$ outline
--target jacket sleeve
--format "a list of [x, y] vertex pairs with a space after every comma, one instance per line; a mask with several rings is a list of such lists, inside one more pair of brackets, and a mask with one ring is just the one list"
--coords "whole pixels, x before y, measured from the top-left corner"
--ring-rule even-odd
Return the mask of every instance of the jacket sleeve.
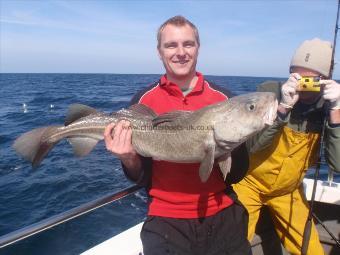
[[249, 167], [249, 157], [245, 142], [232, 151], [231, 153], [232, 163], [230, 171], [225, 180], [227, 184], [233, 184], [237, 183], [243, 179], [247, 172]]
[[142, 165], [141, 173], [138, 179], [136, 180], [132, 178], [129, 174], [129, 171], [121, 161], [121, 163], [123, 171], [126, 177], [133, 182], [141, 186], [147, 187], [150, 185], [151, 177], [152, 162], [152, 158], [148, 158], [140, 156], [141, 157]]
[[331, 169], [332, 170], [336, 172], [340, 173], [340, 127], [331, 127], [327, 124], [325, 132], [325, 157], [328, 164]]
[[[263, 149], [267, 147], [271, 144], [274, 137], [282, 128], [282, 127], [288, 123], [289, 118], [289, 114], [285, 116], [281, 116], [279, 113], [276, 119], [273, 124], [254, 136], [247, 140], [246, 145], [249, 152], [250, 153], [254, 153]], [[280, 83], [276, 81], [268, 81], [261, 84], [257, 87], [257, 91], [260, 92], [272, 92], [276, 94], [278, 100], [280, 100]]]
[[282, 127], [288, 123], [288, 120], [289, 116], [283, 119], [282, 118], [278, 116], [274, 122], [270, 127], [268, 127], [261, 132], [259, 133], [247, 140], [246, 145], [249, 152], [250, 153], [254, 153], [258, 151], [262, 150], [268, 147], [272, 142], [274, 137], [278, 132], [282, 130]]

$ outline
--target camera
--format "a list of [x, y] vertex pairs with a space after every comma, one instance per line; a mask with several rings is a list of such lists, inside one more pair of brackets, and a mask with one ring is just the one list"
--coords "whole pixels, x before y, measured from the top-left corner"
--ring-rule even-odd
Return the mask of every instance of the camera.
[[303, 77], [299, 80], [299, 84], [298, 89], [300, 91], [307, 91], [316, 92], [320, 92], [320, 77]]

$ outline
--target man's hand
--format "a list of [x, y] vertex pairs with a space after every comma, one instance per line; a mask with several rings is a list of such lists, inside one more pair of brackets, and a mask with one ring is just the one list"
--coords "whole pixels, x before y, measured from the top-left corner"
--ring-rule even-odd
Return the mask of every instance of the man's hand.
[[130, 127], [130, 123], [128, 121], [122, 120], [123, 121], [119, 121], [116, 125], [114, 124], [109, 124], [106, 128], [104, 132], [104, 139], [106, 147], [107, 150], [110, 151], [121, 160], [127, 159], [136, 155], [136, 152], [133, 147], [131, 141], [132, 135], [132, 131]]
[[292, 73], [287, 81], [282, 85], [281, 90], [281, 98], [280, 105], [284, 107], [285, 108], [291, 109], [299, 99], [299, 95], [297, 91], [298, 85], [298, 80], [302, 78], [301, 77], [298, 73]]
[[333, 80], [322, 80], [321, 79], [320, 84], [323, 85], [323, 91], [322, 95], [324, 99], [329, 101], [330, 103], [330, 109], [335, 110], [340, 109], [340, 84], [339, 84]]
[[132, 145], [132, 130], [128, 121], [122, 120], [116, 124], [110, 124], [105, 128], [104, 135], [104, 139], [107, 150], [111, 152], [122, 161], [123, 165], [124, 165], [129, 173], [129, 176], [136, 180], [138, 180], [142, 170], [142, 165], [140, 157], [135, 150]]

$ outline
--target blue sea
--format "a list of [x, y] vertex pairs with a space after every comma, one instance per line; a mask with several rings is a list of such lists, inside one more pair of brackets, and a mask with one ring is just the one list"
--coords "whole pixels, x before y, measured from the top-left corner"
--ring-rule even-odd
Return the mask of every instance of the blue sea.
[[[15, 138], [22, 133], [37, 127], [55, 124], [62, 124], [69, 105], [76, 103], [85, 104], [105, 112], [112, 112], [127, 106], [132, 95], [142, 88], [156, 81], [160, 75], [91, 74], [0, 74], [0, 236], [1, 236], [106, 195], [133, 185], [124, 176], [119, 161], [107, 152], [102, 141], [87, 157], [81, 158], [74, 157], [71, 148], [66, 141], [62, 141], [52, 150], [39, 168], [33, 170], [31, 165], [18, 157], [11, 147]], [[8, 247], [0, 249], [0, 254], [20, 255], [59, 254], [68, 255], [80, 253], [132, 226], [145, 219], [147, 198], [145, 192], [141, 190], [136, 193], [46, 231], [18, 242]], [[283, 80], [278, 78], [259, 77], [207, 76], [207, 79], [229, 89], [237, 95], [255, 90], [258, 84], [267, 80]], [[320, 178], [326, 178], [326, 167], [324, 166]]]

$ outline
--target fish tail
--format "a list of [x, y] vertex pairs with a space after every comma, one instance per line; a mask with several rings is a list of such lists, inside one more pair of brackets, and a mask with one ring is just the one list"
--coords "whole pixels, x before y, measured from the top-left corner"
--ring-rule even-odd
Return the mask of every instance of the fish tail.
[[31, 162], [33, 167], [37, 167], [48, 153], [60, 140], [52, 141], [48, 138], [61, 126], [49, 126], [47, 127], [37, 128], [23, 134], [16, 139], [13, 145], [13, 147], [17, 153], [17, 154], [21, 156], [25, 159]]

